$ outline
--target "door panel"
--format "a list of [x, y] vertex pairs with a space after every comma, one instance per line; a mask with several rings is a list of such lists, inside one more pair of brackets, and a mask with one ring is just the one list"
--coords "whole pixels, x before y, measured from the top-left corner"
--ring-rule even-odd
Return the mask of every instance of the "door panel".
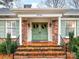
[[48, 39], [48, 32], [47, 27], [47, 23], [33, 23], [32, 26], [32, 40], [35, 41], [47, 41]]

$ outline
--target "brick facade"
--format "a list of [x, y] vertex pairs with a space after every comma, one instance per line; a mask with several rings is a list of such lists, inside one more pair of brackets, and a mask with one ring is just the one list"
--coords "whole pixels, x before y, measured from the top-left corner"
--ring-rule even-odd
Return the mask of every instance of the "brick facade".
[[22, 20], [22, 38], [23, 42], [27, 41], [27, 29], [28, 23], [27, 25], [27, 20]]
[[53, 20], [52, 23], [53, 24], [52, 31], [53, 40], [57, 42], [58, 38], [58, 20]]
[[[6, 39], [7, 38], [0, 38], [0, 43], [4, 42]], [[16, 41], [18, 39], [16, 38], [12, 38], [12, 41]]]
[[[52, 20], [52, 36], [53, 40], [57, 42], [58, 36], [58, 18], [55, 19], [57, 20]], [[27, 32], [28, 24], [28, 20], [27, 20], [24, 18], [22, 18], [22, 38], [23, 42], [26, 42], [27, 40]]]

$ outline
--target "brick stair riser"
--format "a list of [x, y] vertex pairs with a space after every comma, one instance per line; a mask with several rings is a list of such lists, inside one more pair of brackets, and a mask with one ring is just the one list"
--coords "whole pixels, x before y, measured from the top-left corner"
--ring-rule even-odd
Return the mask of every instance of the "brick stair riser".
[[[57, 59], [61, 58], [65, 58], [65, 54], [64, 50], [62, 46], [59, 46], [53, 43], [48, 42], [50, 43], [42, 43], [44, 42], [40, 43], [37, 43], [33, 42], [35, 43], [28, 43], [24, 45], [18, 47], [15, 53], [14, 52], [14, 57], [17, 59], [19, 59], [17, 58], [22, 59], [35, 58], [56, 58], [54, 59], [58, 58]], [[19, 58], [19, 57], [20, 57], [21, 58]]]

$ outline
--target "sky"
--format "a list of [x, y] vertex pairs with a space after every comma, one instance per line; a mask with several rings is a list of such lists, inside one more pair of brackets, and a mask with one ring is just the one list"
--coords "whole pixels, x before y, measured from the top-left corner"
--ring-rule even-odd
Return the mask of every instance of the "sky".
[[[44, 0], [15, 0], [14, 4], [14, 8], [21, 7], [23, 7], [25, 3], [26, 4], [32, 4], [32, 8], [37, 8], [37, 6], [40, 2], [41, 1], [46, 1]], [[70, 5], [66, 4], [66, 8], [69, 8]], [[70, 1], [71, 0], [65, 0], [66, 2], [66, 3]], [[0, 7], [5, 7], [1, 5], [0, 5]], [[41, 9], [43, 7], [42, 5]], [[73, 9], [73, 6], [72, 7]]]
[[[35, 8], [37, 7], [37, 4], [42, 0], [16, 0], [18, 1], [14, 3], [17, 4], [18, 7], [23, 7], [24, 4], [32, 4], [32, 7]], [[1, 8], [5, 6], [1, 5], [0, 5]], [[18, 4], [18, 2], [19, 2], [19, 3]]]
[[23, 6], [23, 4], [32, 4], [32, 7], [35, 8], [36, 8], [36, 5], [42, 0], [17, 0], [22, 2], [20, 2], [20, 5]]

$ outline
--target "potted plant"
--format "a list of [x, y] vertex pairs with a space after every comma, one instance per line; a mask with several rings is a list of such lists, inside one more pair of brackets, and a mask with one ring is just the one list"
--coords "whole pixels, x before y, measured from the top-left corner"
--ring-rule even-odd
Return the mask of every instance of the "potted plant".
[[[0, 43], [0, 52], [2, 56], [3, 54], [3, 59], [13, 59], [13, 54], [15, 51], [17, 47], [17, 42], [16, 41], [12, 41], [11, 38], [11, 34], [8, 33], [7, 36], [6, 40], [4, 42]], [[1, 58], [0, 57], [0, 59], [1, 59]]]

